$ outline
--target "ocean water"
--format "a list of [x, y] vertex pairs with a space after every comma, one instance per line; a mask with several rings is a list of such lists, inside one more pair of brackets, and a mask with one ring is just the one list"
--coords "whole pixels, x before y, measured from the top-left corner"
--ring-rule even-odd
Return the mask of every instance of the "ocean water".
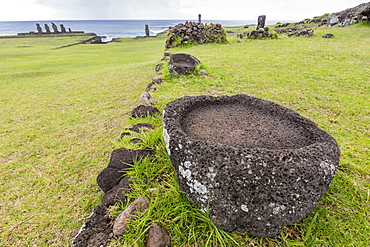
[[[149, 25], [150, 34], [154, 35], [180, 23], [184, 23], [186, 20], [65, 20], [61, 21], [52, 21], [58, 26], [58, 30], [60, 30], [60, 24], [64, 25], [67, 31], [69, 27], [73, 31], [83, 31], [87, 33], [95, 33], [100, 36], [106, 36], [105, 41], [109, 41], [113, 38], [121, 38], [141, 36], [145, 36], [145, 25]], [[0, 36], [9, 35], [17, 35], [17, 33], [27, 33], [31, 31], [37, 32], [36, 23], [39, 23], [45, 32], [44, 24], [48, 24], [52, 31], [51, 21], [16, 21], [4, 22], [4, 21], [0, 23]], [[258, 20], [202, 20], [203, 23], [219, 23], [225, 26], [238, 26], [250, 24], [256, 24]], [[274, 20], [267, 20], [266, 24], [270, 25], [279, 22]], [[192, 22], [196, 20], [188, 20]], [[282, 22], [286, 21], [279, 21]]]

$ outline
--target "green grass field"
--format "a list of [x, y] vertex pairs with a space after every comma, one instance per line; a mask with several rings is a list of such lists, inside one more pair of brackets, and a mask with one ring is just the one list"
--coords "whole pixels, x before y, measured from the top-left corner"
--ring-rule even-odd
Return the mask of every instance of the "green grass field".
[[[169, 231], [174, 246], [369, 246], [370, 232], [370, 133], [370, 86], [370, 28], [365, 26], [353, 26], [344, 28], [319, 28], [311, 38], [281, 36], [274, 40], [237, 40], [234, 34], [229, 35], [229, 44], [217, 44], [171, 49], [171, 53], [182, 52], [189, 53], [200, 59], [210, 74], [206, 76], [195, 75], [170, 78], [159, 86], [152, 94], [156, 106], [162, 111], [167, 102], [185, 95], [229, 95], [243, 93], [273, 101], [294, 110], [313, 121], [336, 139], [342, 151], [340, 166], [329, 190], [319, 202], [314, 211], [301, 222], [285, 227], [278, 237], [270, 239], [260, 239], [237, 233], [226, 233], [215, 228], [204, 215], [190, 205], [180, 194], [172, 168], [161, 137], [161, 116], [143, 120], [158, 126], [155, 131], [144, 134], [145, 144], [157, 150], [157, 155], [138, 164], [129, 171], [135, 185], [129, 195], [131, 201], [142, 194], [150, 197], [149, 188], [158, 187], [158, 194], [150, 198], [152, 202], [148, 214], [133, 223], [127, 235], [116, 242], [118, 246], [142, 246], [149, 226], [159, 224]], [[124, 146], [136, 148], [141, 146], [129, 146], [128, 140], [119, 138], [124, 128], [136, 122], [128, 119], [129, 112], [137, 106], [139, 97], [151, 79], [156, 64], [160, 62], [164, 51], [164, 37], [145, 39], [124, 39], [120, 42], [101, 45], [78, 45], [60, 49], [56, 48], [86, 39], [75, 37], [0, 39], [0, 217], [0, 246], [68, 246], [94, 207], [99, 204], [102, 193], [96, 183], [97, 174], [106, 167], [113, 149]], [[322, 39], [322, 35], [329, 32], [335, 34], [335, 39]], [[236, 27], [229, 30], [245, 31]]]

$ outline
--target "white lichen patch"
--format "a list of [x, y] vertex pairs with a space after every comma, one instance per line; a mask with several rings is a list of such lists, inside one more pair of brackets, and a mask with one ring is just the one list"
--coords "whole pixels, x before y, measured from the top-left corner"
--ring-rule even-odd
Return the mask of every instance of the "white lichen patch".
[[208, 192], [207, 187], [202, 184], [199, 182], [195, 180], [194, 181], [194, 189], [197, 193], [202, 194], [206, 194]]
[[241, 205], [241, 210], [245, 212], [248, 212], [249, 210], [247, 206], [248, 205], [243, 205], [245, 204]]
[[179, 171], [182, 177], [187, 178], [185, 179], [190, 180], [191, 178], [191, 171], [188, 169], [184, 169], [183, 166], [180, 165], [179, 167]]
[[168, 154], [171, 155], [170, 148], [170, 137], [166, 129], [165, 128], [164, 126], [163, 128], [163, 135], [166, 148]]
[[189, 161], [185, 161], [183, 164], [185, 167], [189, 169], [191, 167], [192, 163]]
[[201, 207], [202, 206], [207, 205], [208, 199], [208, 195], [207, 197], [208, 190], [206, 186], [200, 182], [195, 179], [192, 178], [192, 175], [194, 175], [190, 169], [194, 164], [193, 165], [190, 161], [186, 161], [180, 164], [179, 167], [179, 176], [180, 176], [184, 179], [186, 184], [189, 186], [189, 190], [191, 194], [195, 193], [199, 195], [197, 199], [199, 202]]
[[320, 168], [322, 168], [326, 174], [334, 175], [336, 167], [335, 166], [335, 165], [330, 162], [326, 161], [322, 161], [320, 164]]
[[277, 206], [273, 208], [272, 212], [274, 215], [278, 214], [282, 211], [286, 209], [287, 208], [283, 205], [279, 205], [281, 206]]

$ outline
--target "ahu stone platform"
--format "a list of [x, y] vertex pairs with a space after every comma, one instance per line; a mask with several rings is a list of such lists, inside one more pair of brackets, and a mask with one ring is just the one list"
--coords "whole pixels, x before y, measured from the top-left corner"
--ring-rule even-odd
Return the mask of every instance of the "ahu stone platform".
[[164, 138], [171, 161], [176, 170], [180, 188], [191, 202], [209, 215], [216, 226], [227, 231], [236, 230], [260, 237], [272, 237], [278, 234], [284, 226], [300, 221], [312, 211], [318, 201], [328, 189], [339, 163], [340, 151], [336, 141], [326, 132], [316, 126], [313, 122], [294, 111], [275, 103], [246, 95], [240, 94], [232, 96], [190, 96], [177, 99], [167, 104], [164, 111]]

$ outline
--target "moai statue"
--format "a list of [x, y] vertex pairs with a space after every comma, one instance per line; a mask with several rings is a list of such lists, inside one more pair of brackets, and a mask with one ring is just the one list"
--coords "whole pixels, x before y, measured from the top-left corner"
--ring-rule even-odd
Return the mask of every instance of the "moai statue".
[[46, 24], [45, 23], [45, 27], [46, 33], [51, 33], [49, 26]]
[[56, 24], [52, 22], [50, 23], [52, 23], [52, 27], [54, 31], [54, 33], [58, 33], [58, 29]]
[[264, 15], [262, 15], [258, 17], [258, 22], [256, 30], [259, 30], [260, 28], [264, 28], [266, 19], [266, 16]]
[[36, 25], [38, 33], [40, 34], [43, 33], [42, 29], [39, 23], [36, 24]]
[[63, 24], [60, 24], [61, 30], [62, 33], [66, 33], [66, 29]]
[[201, 14], [199, 14], [198, 17], [198, 22], [201, 23]]
[[71, 33], [72, 33], [72, 32], [71, 28], [68, 28], [68, 32]]
[[150, 32], [149, 27], [148, 25], [145, 25], [145, 30], [146, 36], [150, 36]]

